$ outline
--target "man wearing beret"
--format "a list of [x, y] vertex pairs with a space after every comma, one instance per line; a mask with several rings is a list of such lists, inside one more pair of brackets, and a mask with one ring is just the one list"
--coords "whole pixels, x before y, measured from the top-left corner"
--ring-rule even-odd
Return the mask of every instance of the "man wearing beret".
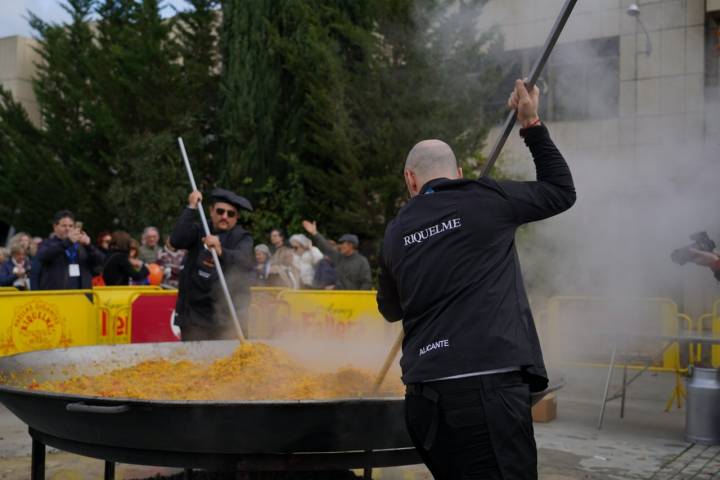
[[243, 329], [247, 336], [247, 311], [250, 301], [250, 286], [253, 278], [254, 266], [253, 240], [250, 233], [237, 224], [239, 209], [253, 210], [248, 200], [230, 191], [218, 188], [211, 191], [210, 222], [210, 235], [206, 236], [198, 218], [198, 207], [203, 195], [198, 191], [190, 192], [188, 199], [188, 205], [181, 214], [171, 234], [170, 242], [174, 248], [188, 250], [180, 277], [178, 297], [176, 305], [176, 324], [180, 327], [183, 341], [193, 341], [237, 338], [220, 283], [217, 270], [209, 248], [216, 251]]
[[318, 232], [316, 223], [304, 220], [303, 227], [311, 236], [313, 241], [323, 253], [329, 257], [333, 263], [336, 273], [336, 281], [335, 288], [339, 290], [370, 290], [372, 286], [371, 272], [368, 260], [357, 251], [359, 240], [355, 234], [344, 234], [338, 240], [338, 250]]

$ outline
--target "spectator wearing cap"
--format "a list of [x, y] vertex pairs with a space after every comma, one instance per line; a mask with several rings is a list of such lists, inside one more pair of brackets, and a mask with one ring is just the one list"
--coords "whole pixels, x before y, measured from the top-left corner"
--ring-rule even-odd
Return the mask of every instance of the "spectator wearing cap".
[[309, 238], [303, 234], [295, 234], [290, 237], [290, 243], [293, 250], [294, 258], [293, 262], [300, 274], [301, 288], [312, 288], [316, 266], [323, 258], [323, 254], [318, 248], [314, 246]]
[[268, 285], [269, 278], [270, 274], [271, 262], [270, 260], [271, 256], [269, 247], [264, 244], [259, 244], [254, 247], [255, 259], [255, 278], [254, 285], [260, 286], [264, 286]]
[[336, 290], [370, 290], [372, 286], [371, 272], [368, 260], [357, 251], [359, 240], [355, 234], [344, 234], [338, 240], [338, 246], [337, 250], [317, 230], [316, 222], [302, 221], [304, 228], [322, 252], [332, 260], [336, 273]]
[[158, 229], [153, 226], [148, 226], [143, 231], [141, 239], [141, 244], [138, 251], [138, 255], [140, 260], [146, 263], [155, 263], [163, 249], [159, 244], [160, 240], [160, 235]]
[[219, 273], [209, 248], [216, 252], [233, 299], [242, 328], [247, 332], [247, 311], [250, 301], [250, 286], [253, 282], [255, 265], [252, 235], [238, 224], [239, 209], [253, 210], [248, 200], [228, 190], [218, 188], [211, 192], [210, 220], [209, 225], [210, 235], [206, 236], [202, 226], [198, 221], [198, 210], [203, 195], [197, 190], [189, 194], [188, 205], [181, 214], [171, 234], [170, 242], [175, 248], [188, 250], [180, 277], [175, 323], [181, 328], [182, 341], [226, 339], [235, 338], [235, 332], [219, 279]]

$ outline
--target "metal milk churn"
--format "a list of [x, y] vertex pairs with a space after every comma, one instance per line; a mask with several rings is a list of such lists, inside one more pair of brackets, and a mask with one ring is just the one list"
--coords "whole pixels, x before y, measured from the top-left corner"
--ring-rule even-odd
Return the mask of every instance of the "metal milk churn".
[[689, 442], [711, 445], [720, 444], [720, 369], [704, 368], [690, 366], [688, 373], [687, 388], [687, 398], [686, 421], [685, 439]]

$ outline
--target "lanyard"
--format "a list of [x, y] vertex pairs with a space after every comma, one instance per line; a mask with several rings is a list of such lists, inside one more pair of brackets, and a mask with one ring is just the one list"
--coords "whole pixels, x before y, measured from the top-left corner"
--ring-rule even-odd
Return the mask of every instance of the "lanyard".
[[65, 250], [65, 253], [67, 257], [70, 264], [77, 264], [79, 255], [78, 252], [78, 245], [79, 244], [75, 243], [73, 245]]

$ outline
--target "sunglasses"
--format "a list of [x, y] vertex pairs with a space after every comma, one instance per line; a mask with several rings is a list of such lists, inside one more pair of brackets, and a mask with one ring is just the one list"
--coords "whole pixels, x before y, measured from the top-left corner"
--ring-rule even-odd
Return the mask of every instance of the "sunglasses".
[[221, 208], [215, 208], [215, 211], [217, 215], [222, 216], [227, 213], [228, 218], [233, 218], [237, 215], [237, 211], [233, 210], [228, 210]]

